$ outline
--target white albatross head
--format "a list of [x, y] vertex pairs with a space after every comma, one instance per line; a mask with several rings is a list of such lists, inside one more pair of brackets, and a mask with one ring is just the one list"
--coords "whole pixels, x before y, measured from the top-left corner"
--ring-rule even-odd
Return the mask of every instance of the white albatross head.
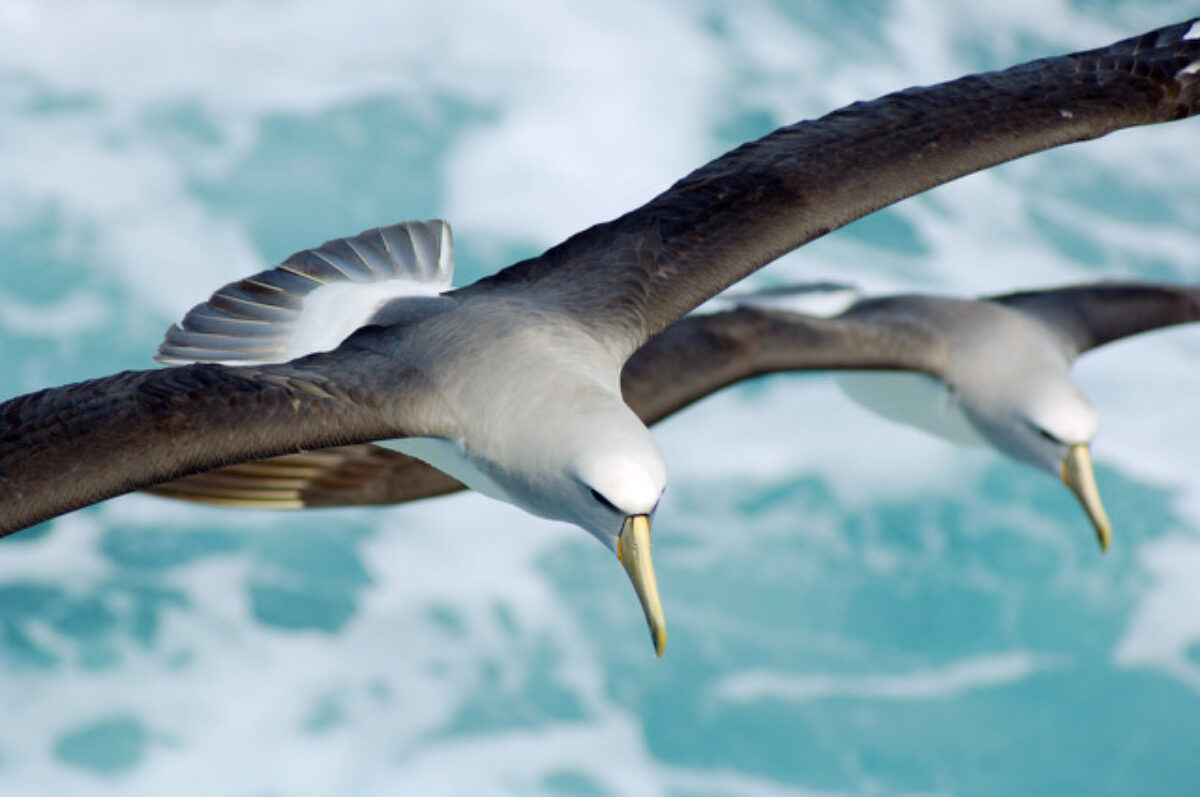
[[656, 654], [661, 657], [665, 647], [666, 629], [651, 553], [651, 519], [666, 485], [666, 467], [659, 450], [647, 428], [623, 402], [616, 402], [592, 411], [572, 425], [565, 449], [571, 463], [562, 473], [576, 483], [555, 494], [560, 516], [583, 528], [616, 553], [633, 585], [644, 612]]
[[580, 489], [569, 493], [563, 508], [575, 523], [591, 533], [616, 553], [636, 591], [646, 617], [656, 654], [661, 657], [665, 646], [666, 630], [651, 553], [651, 518], [666, 486], [666, 469], [660, 453], [648, 431], [631, 411], [626, 411], [633, 422], [615, 423], [610, 419], [603, 430], [594, 430], [604, 442], [603, 446], [586, 445], [578, 450], [573, 471]]
[[1012, 350], [1006, 368], [986, 367], [971, 370], [976, 377], [956, 385], [965, 414], [988, 441], [1008, 456], [1054, 475], [1074, 493], [1090, 520], [1102, 550], [1107, 550], [1111, 540], [1111, 525], [1103, 506], [1092, 469], [1089, 446], [1098, 425], [1097, 414], [1070, 375], [1069, 364], [1054, 352], [1017, 346]]
[[647, 427], [617, 395], [594, 384], [573, 382], [528, 394], [524, 413], [508, 415], [515, 422], [491, 439], [487, 450], [467, 450], [467, 457], [485, 474], [492, 487], [454, 473], [469, 486], [546, 518], [569, 522], [584, 529], [617, 555], [638, 595], [657, 656], [662, 656], [666, 639], [666, 626], [651, 554], [651, 520], [666, 485], [666, 465]]

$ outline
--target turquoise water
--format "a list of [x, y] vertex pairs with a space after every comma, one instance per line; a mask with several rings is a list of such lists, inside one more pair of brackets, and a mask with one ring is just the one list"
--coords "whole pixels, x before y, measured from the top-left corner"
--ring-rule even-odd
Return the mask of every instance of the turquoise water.
[[[0, 541], [0, 795], [831, 795], [1194, 794], [1200, 791], [1200, 454], [1192, 396], [1200, 395], [1200, 330], [1179, 328], [1095, 352], [1076, 369], [1102, 420], [1093, 455], [1118, 541], [1101, 557], [1075, 500], [1053, 480], [984, 451], [955, 448], [864, 414], [819, 375], [770, 378], [714, 397], [657, 429], [672, 481], [656, 520], [656, 559], [671, 629], [666, 658], [653, 659], [639, 609], [619, 567], [586, 535], [471, 495], [395, 508], [277, 515], [193, 507], [135, 495], [76, 513]], [[1184, 3], [869, 3], [846, 12], [839, 3], [522, 3], [520, 12], [468, 0], [427, 5], [289, 0], [271, 3], [6, 0], [0, 9], [0, 383], [4, 396], [149, 363], [163, 329], [214, 288], [322, 240], [405, 218], [446, 217], [455, 227], [459, 282], [469, 281], [637, 204], [721, 150], [779, 125], [896, 88], [1112, 41], [1196, 13]], [[969, 294], [1104, 277], [1200, 278], [1200, 166], [1195, 122], [1127, 132], [976, 175], [866, 219], [768, 267], [754, 283], [850, 278], [868, 291], [921, 290]]]

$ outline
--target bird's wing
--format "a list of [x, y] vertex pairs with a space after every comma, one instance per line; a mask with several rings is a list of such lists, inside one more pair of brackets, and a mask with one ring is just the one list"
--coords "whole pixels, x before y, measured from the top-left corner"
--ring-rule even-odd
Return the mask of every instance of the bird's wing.
[[[844, 317], [827, 319], [790, 312], [748, 306], [721, 313], [685, 317], [658, 335], [630, 358], [621, 374], [624, 399], [643, 421], [650, 425], [729, 385], [754, 376], [777, 372], [831, 369], [899, 369], [938, 374], [947, 353], [941, 337], [923, 318], [870, 302]], [[256, 508], [291, 508], [393, 504], [445, 494], [463, 488], [459, 482], [419, 460], [376, 446], [360, 445], [286, 456], [202, 473], [150, 489], [152, 493], [183, 500]]]
[[1178, 324], [1200, 321], [1200, 288], [1178, 285], [1113, 281], [1045, 290], [1028, 291], [990, 297], [992, 301], [1033, 316], [1053, 332], [1069, 356], [1073, 357], [1106, 343], [1143, 332]]
[[297, 252], [277, 266], [220, 288], [206, 301], [192, 308], [179, 324], [170, 327], [154, 359], [166, 364], [176, 365], [194, 362], [220, 362], [230, 364], [280, 363], [315, 352], [332, 350], [354, 331], [372, 321], [374, 314], [397, 298], [432, 297], [450, 288], [453, 265], [450, 227], [441, 220], [404, 222], [325, 242], [321, 246]]
[[420, 375], [365, 347], [356, 349], [352, 338], [334, 354], [319, 354], [283, 365], [244, 367], [202, 364], [119, 374], [29, 394], [0, 404], [0, 536], [75, 508], [200, 471], [281, 454], [403, 436], [445, 434], [443, 419]]
[[150, 488], [148, 492], [168, 498], [244, 508], [283, 509], [347, 506], [388, 505], [437, 496], [465, 489], [460, 482], [422, 461], [380, 446], [359, 444], [286, 455], [197, 474]]
[[863, 369], [916, 371], [938, 376], [948, 355], [942, 336], [925, 319], [862, 302], [838, 317], [820, 318], [796, 313], [748, 306], [721, 313], [685, 317], [658, 335], [629, 359], [621, 377], [626, 402], [648, 423], [653, 423], [726, 386], [762, 374], [798, 371]]
[[914, 88], [845, 107], [822, 118], [785, 127], [730, 152], [688, 175], [649, 203], [614, 220], [584, 230], [536, 258], [523, 261], [456, 292], [466, 297], [500, 289], [533, 295], [588, 324], [627, 355], [709, 297], [787, 251], [884, 206], [957, 177], [1017, 157], [1075, 141], [1094, 138], [1120, 128], [1187, 117], [1200, 109], [1200, 39], [1191, 35], [1195, 19], [1085, 52], [1037, 60], [1003, 71], [978, 74], [930, 87]]

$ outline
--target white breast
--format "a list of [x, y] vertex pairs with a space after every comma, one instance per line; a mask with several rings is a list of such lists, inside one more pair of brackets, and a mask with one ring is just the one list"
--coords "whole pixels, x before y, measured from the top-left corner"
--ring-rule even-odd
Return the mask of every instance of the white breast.
[[983, 446], [991, 445], [980, 434], [964, 413], [961, 404], [943, 382], [925, 374], [896, 371], [844, 371], [835, 374], [835, 379], [846, 395], [860, 405], [885, 418], [916, 427], [956, 443]]
[[414, 437], [381, 441], [377, 444], [421, 460], [456, 479], [471, 489], [495, 499], [518, 505], [522, 505], [490, 476], [476, 465], [465, 453], [462, 446], [456, 441], [444, 438], [428, 437]]

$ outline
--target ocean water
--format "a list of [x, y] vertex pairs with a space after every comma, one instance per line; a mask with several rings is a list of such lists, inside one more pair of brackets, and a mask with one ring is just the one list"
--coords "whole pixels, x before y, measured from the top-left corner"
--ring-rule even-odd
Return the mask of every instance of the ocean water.
[[[1200, 330], [1180, 327], [1091, 353], [1076, 369], [1102, 420], [1093, 451], [1117, 541], [1103, 557], [1075, 500], [1054, 480], [985, 451], [956, 448], [865, 414], [820, 375], [772, 377], [719, 394], [657, 428], [672, 480], [656, 520], [656, 558], [671, 631], [665, 659], [654, 660], [635, 598], [611, 556], [584, 534], [469, 494], [387, 509], [274, 514], [212, 509], [129, 495], [0, 540], [0, 794], [284, 797], [410, 795], [648, 795], [678, 797], [837, 795], [1200, 794]], [[781, 125], [891, 90], [1102, 44], [1196, 13], [1186, 2], [781, 2], [414, 2], [3, 0], [0, 12], [0, 396], [149, 365], [162, 330], [216, 287], [327, 239], [407, 218], [445, 217], [454, 224], [461, 284], [636, 205], [723, 150]], [[1200, 280], [1200, 126], [1194, 122], [1127, 131], [974, 175], [886, 210], [789, 255], [752, 278], [755, 287], [826, 278], [854, 281], [867, 291], [916, 290], [973, 294], [1107, 277]]]

